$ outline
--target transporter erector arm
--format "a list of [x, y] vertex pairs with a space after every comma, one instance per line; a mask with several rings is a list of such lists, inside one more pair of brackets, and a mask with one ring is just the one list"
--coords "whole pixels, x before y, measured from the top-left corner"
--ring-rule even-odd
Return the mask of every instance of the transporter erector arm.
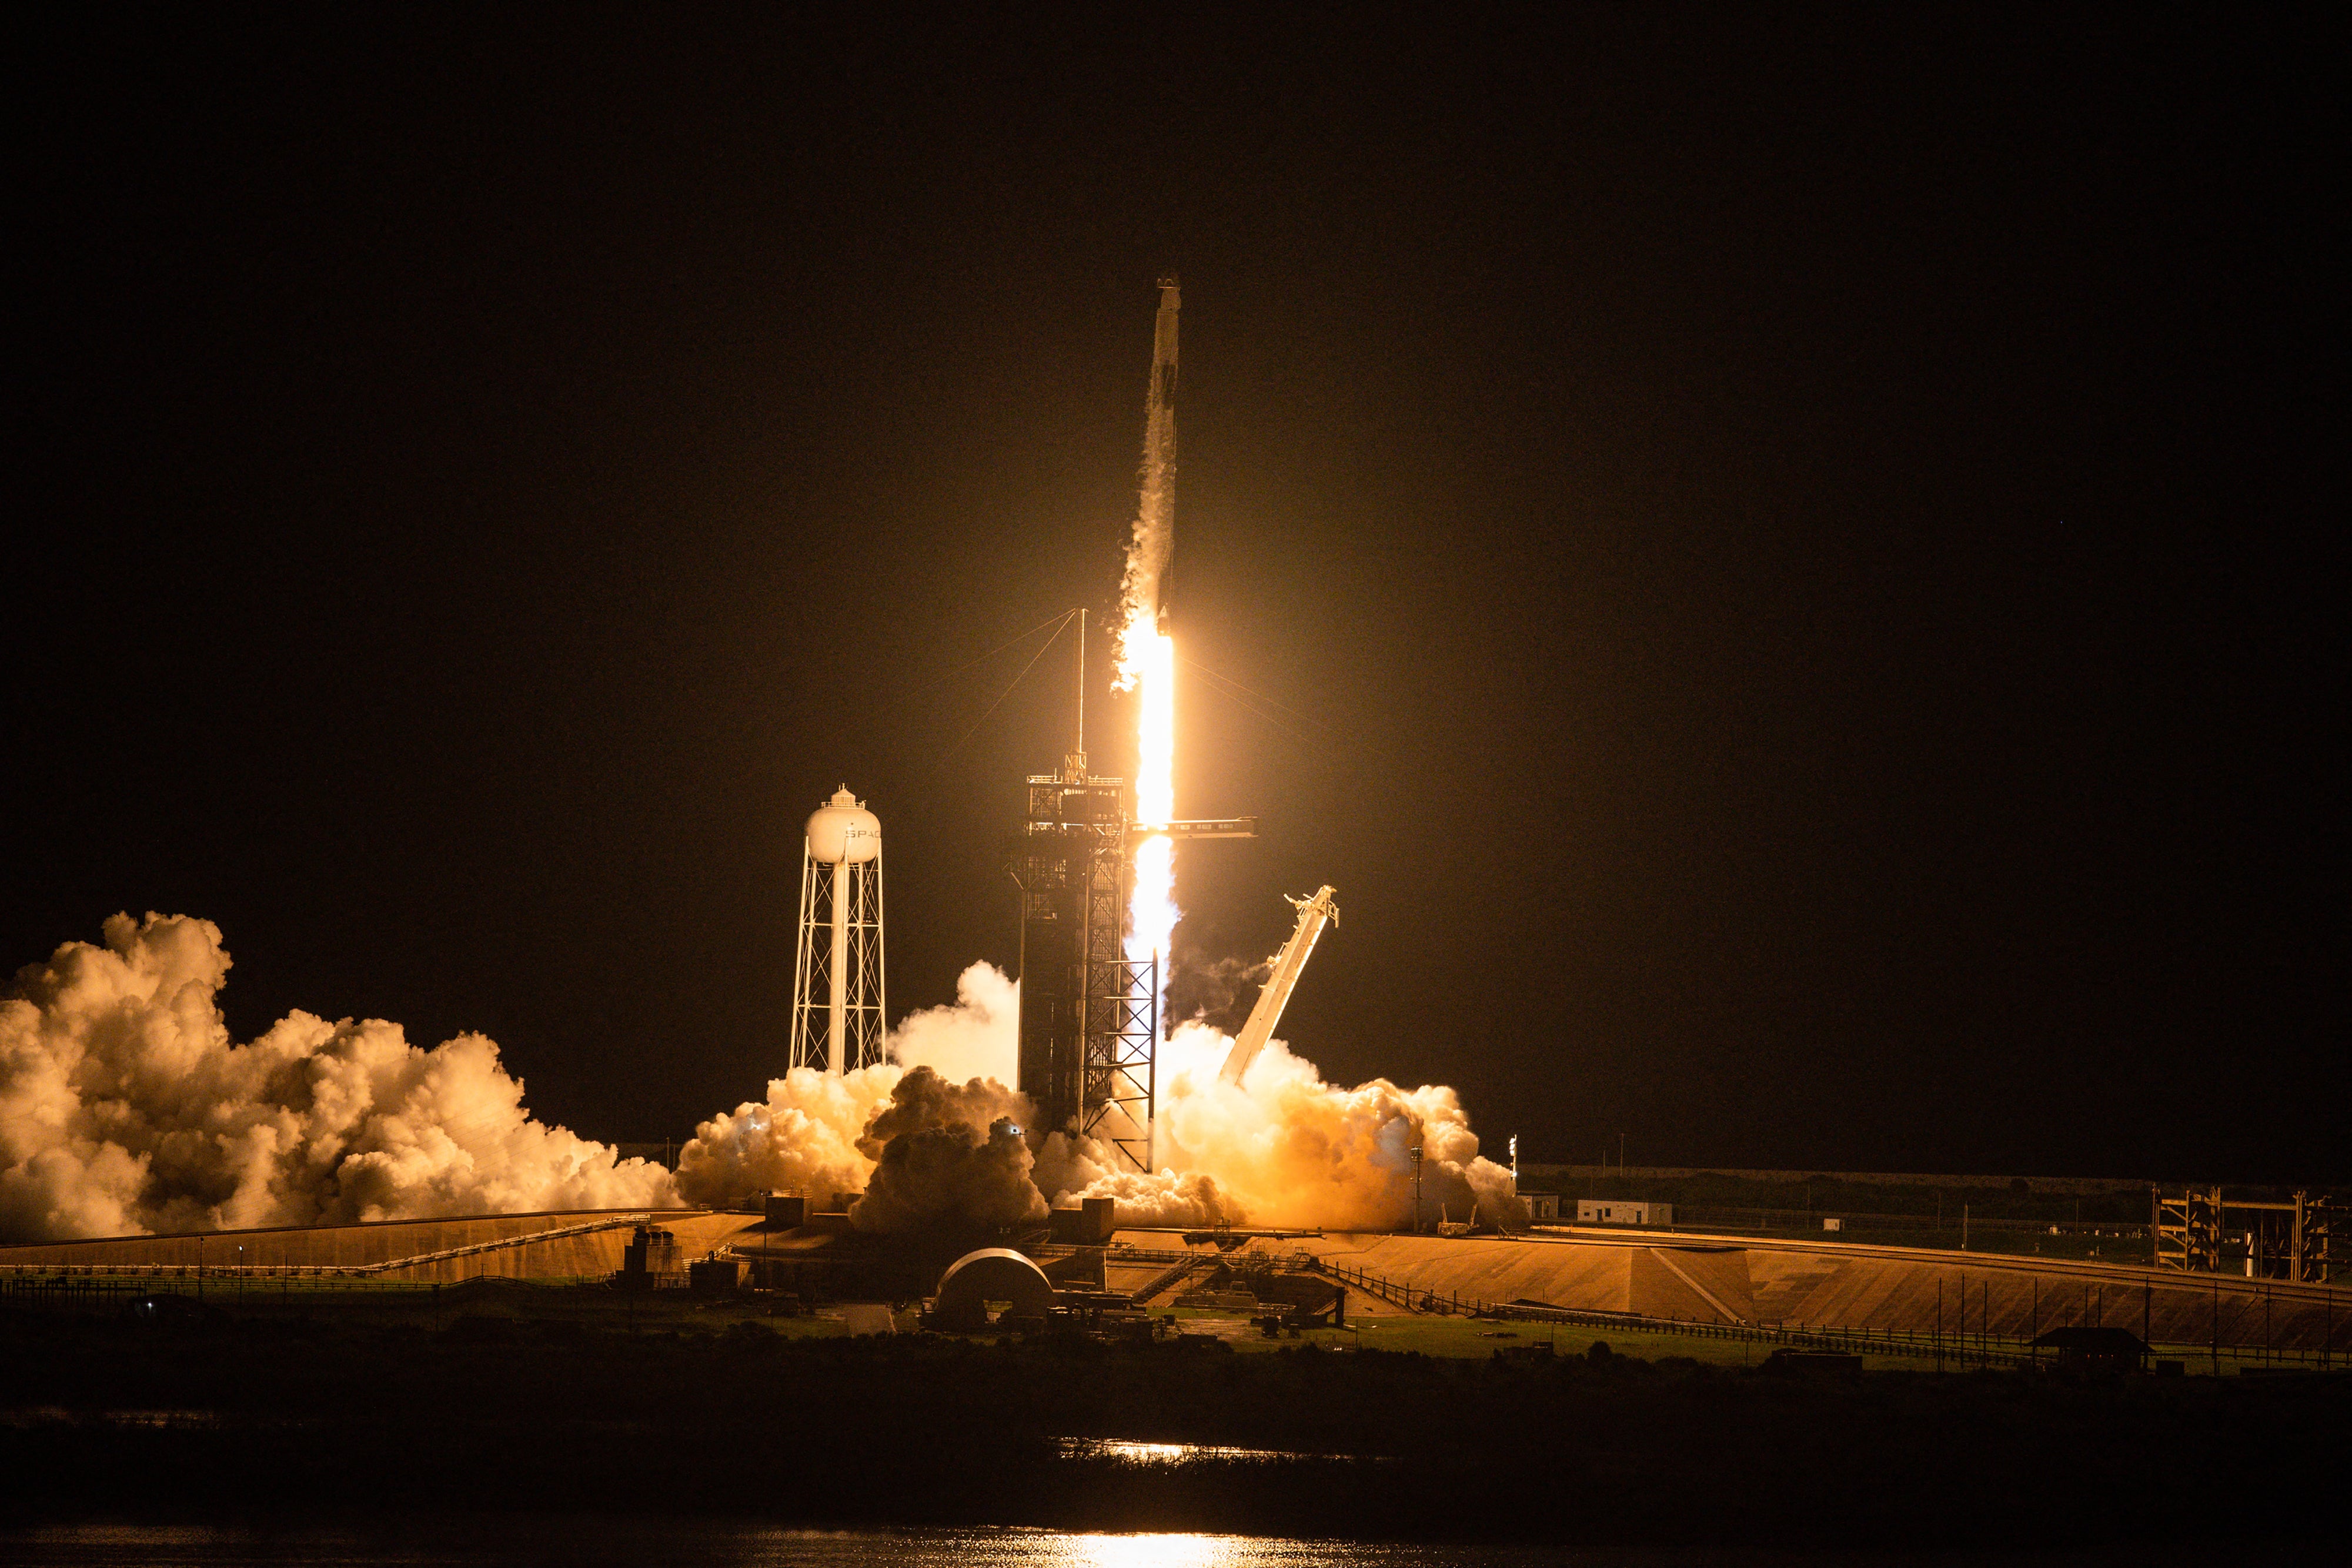
[[1334, 887], [1325, 883], [1311, 898], [1285, 897], [1299, 911], [1297, 925], [1290, 938], [1274, 957], [1272, 973], [1222, 1069], [1221, 1076], [1225, 1082], [1238, 1083], [1271, 1036], [1326, 924], [1337, 925], [1339, 917]]

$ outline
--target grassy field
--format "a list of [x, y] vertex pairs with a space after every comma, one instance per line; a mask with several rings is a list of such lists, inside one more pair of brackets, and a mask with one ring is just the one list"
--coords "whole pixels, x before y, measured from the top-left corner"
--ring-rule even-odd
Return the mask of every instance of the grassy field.
[[[606, 1334], [684, 1338], [759, 1335], [795, 1342], [850, 1337], [837, 1306], [822, 1306], [813, 1314], [773, 1316], [764, 1297], [701, 1298], [677, 1289], [629, 1296], [600, 1283], [485, 1279], [445, 1286], [329, 1281], [256, 1283], [208, 1280], [201, 1300], [207, 1309], [245, 1320], [304, 1326], [402, 1327], [520, 1342]], [[1559, 1358], [1584, 1357], [1601, 1342], [1618, 1356], [1727, 1368], [1759, 1366], [1774, 1348], [1769, 1343], [1607, 1325], [1559, 1324], [1391, 1313], [1355, 1315], [1348, 1327], [1269, 1340], [1244, 1315], [1206, 1309], [1162, 1309], [1154, 1317], [1174, 1316], [1181, 1332], [1213, 1333], [1241, 1354], [1255, 1355], [1306, 1346], [1341, 1352], [1373, 1349], [1460, 1361], [1491, 1361], [1499, 1350], [1546, 1343]], [[2157, 1345], [2154, 1357], [2180, 1361], [2189, 1377], [2260, 1373], [2279, 1366], [2258, 1352], [2223, 1349], [2217, 1359], [2204, 1343]], [[113, 1318], [134, 1294], [163, 1285], [194, 1301], [193, 1281], [149, 1282], [93, 1298], [79, 1310]], [[1918, 1371], [1934, 1367], [1933, 1358], [1866, 1354], [1865, 1371]], [[919, 1312], [909, 1304], [894, 1312], [898, 1333], [917, 1332]], [[1993, 1349], [2023, 1354], [2022, 1343], [1997, 1342]]]
[[[1334, 1351], [1377, 1350], [1457, 1359], [1488, 1360], [1502, 1348], [1545, 1344], [1559, 1357], [1587, 1357], [1596, 1343], [1606, 1344], [1612, 1354], [1656, 1363], [1688, 1362], [1708, 1366], [1736, 1368], [1759, 1366], [1775, 1348], [1770, 1343], [1705, 1335], [1596, 1326], [1412, 1315], [1353, 1316], [1347, 1330], [1310, 1330], [1295, 1338], [1267, 1339], [1242, 1318], [1209, 1311], [1182, 1310], [1176, 1312], [1181, 1326], [1196, 1333], [1211, 1328], [1244, 1354], [1261, 1354], [1304, 1344]], [[2204, 1344], [2158, 1344], [2150, 1358], [2182, 1361], [2184, 1375], [2228, 1377], [2287, 1368], [2257, 1352], [2223, 1349], [2216, 1358]], [[1864, 1354], [1862, 1367], [1865, 1372], [1932, 1370], [1934, 1357]], [[1997, 1352], [2022, 1355], [2030, 1349], [2024, 1343], [1995, 1340], [1990, 1347]], [[1957, 1355], [1948, 1364], [1961, 1365]]]

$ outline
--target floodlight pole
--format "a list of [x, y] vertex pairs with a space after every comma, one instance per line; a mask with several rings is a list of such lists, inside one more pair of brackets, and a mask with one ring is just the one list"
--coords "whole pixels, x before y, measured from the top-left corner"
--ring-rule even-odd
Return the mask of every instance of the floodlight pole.
[[1413, 1197], [1412, 1234], [1419, 1235], [1421, 1228], [1423, 1161], [1423, 1145], [1416, 1142], [1410, 1151], [1413, 1163]]

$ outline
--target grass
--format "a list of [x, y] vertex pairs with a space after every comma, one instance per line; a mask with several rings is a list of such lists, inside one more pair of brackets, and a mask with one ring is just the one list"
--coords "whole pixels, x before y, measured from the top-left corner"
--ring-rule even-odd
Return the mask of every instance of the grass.
[[[1350, 1318], [1349, 1330], [1308, 1330], [1297, 1338], [1268, 1339], [1255, 1332], [1230, 1337], [1236, 1351], [1255, 1354], [1306, 1345], [1338, 1351], [1374, 1349], [1464, 1360], [1490, 1360], [1499, 1348], [1549, 1343], [1558, 1357], [1586, 1357], [1595, 1343], [1605, 1343], [1614, 1354], [1657, 1362], [1672, 1359], [1728, 1368], [1760, 1365], [1775, 1347], [1766, 1343], [1664, 1331], [1433, 1316], [1360, 1314]], [[2207, 1345], [2161, 1344], [2152, 1347], [2151, 1359], [2181, 1360], [2187, 1376], [2231, 1376], [2290, 1364], [2266, 1360], [2259, 1351], [2222, 1349], [2217, 1362]], [[1933, 1356], [1864, 1354], [1864, 1371], [1927, 1371], [1937, 1365]], [[1175, 1313], [1181, 1324], [1236, 1322], [1234, 1313], [1184, 1308]], [[2021, 1342], [1996, 1341], [1993, 1349], [2022, 1355], [2028, 1348]], [[1956, 1370], [1964, 1364], [1956, 1354], [1944, 1364]], [[2352, 1356], [2342, 1364], [2352, 1370]]]
[[[720, 1335], [747, 1323], [788, 1341], [846, 1338], [848, 1328], [835, 1316], [772, 1317], [753, 1297], [702, 1298], [679, 1290], [628, 1296], [597, 1284], [489, 1279], [456, 1285], [304, 1281], [287, 1285], [207, 1281], [205, 1303], [240, 1317], [299, 1324], [409, 1325], [440, 1331], [465, 1318], [506, 1319], [529, 1336], [582, 1332], [667, 1336]], [[1307, 1344], [1332, 1350], [1381, 1349], [1458, 1360], [1491, 1360], [1498, 1348], [1549, 1343], [1559, 1357], [1585, 1356], [1598, 1341], [1616, 1354], [1654, 1362], [1675, 1358], [1730, 1369], [1759, 1364], [1774, 1348], [1769, 1343], [1655, 1330], [1431, 1316], [1358, 1314], [1348, 1330], [1310, 1330], [1298, 1338], [1265, 1339], [1236, 1313], [1208, 1309], [1174, 1309], [1181, 1328], [1217, 1327], [1239, 1353], [1254, 1355]], [[2189, 1377], [2214, 1375], [2217, 1362], [2206, 1343], [2157, 1345], [2153, 1357], [2181, 1361]], [[2277, 1365], [2256, 1350], [2224, 1347], [2218, 1357], [2218, 1373], [2225, 1378]], [[1865, 1354], [1864, 1370], [1924, 1370], [1936, 1364], [1931, 1357]], [[915, 1331], [918, 1315], [910, 1308], [896, 1314], [900, 1333]], [[193, 1281], [156, 1282], [193, 1297]], [[2020, 1343], [1995, 1347], [2023, 1353]], [[110, 1317], [115, 1308], [89, 1309]]]

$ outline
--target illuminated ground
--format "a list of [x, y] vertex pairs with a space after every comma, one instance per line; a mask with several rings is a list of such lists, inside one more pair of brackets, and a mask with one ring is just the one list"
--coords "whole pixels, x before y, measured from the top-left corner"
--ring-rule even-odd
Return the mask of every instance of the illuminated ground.
[[[2352, 1292], [2223, 1276], [2189, 1276], [2121, 1264], [1821, 1241], [1560, 1228], [1522, 1238], [1441, 1238], [1364, 1233], [1257, 1239], [1248, 1246], [1284, 1258], [1305, 1252], [1328, 1268], [1360, 1271], [1411, 1291], [1349, 1290], [1350, 1319], [1406, 1319], [1425, 1293], [1465, 1303], [1517, 1301], [1716, 1324], [1798, 1325], [1913, 1334], [1969, 1334], [2017, 1343], [2050, 1328], [2093, 1322], [2144, 1332], [2152, 1342], [2227, 1363], [2231, 1351], [2352, 1349]], [[241, 1263], [247, 1290], [305, 1289], [284, 1270], [371, 1270], [336, 1277], [343, 1285], [447, 1285], [483, 1276], [546, 1281], [602, 1281], [615, 1271], [640, 1211], [610, 1210], [110, 1239], [0, 1249], [0, 1280], [63, 1270], [170, 1270], [184, 1290], [201, 1267], [210, 1290], [232, 1290]], [[1106, 1280], [1114, 1291], [1139, 1291], [1183, 1252], [1209, 1260], [1225, 1254], [1171, 1231], [1120, 1231]], [[691, 1209], [650, 1216], [676, 1237], [681, 1260], [757, 1239], [758, 1216]], [[1699, 1360], [1738, 1359], [1743, 1351], [1681, 1334]], [[1505, 1342], [1456, 1342], [1433, 1328], [1429, 1348], [1457, 1354]], [[1188, 1282], [1160, 1291], [1148, 1304], [1164, 1313]]]

